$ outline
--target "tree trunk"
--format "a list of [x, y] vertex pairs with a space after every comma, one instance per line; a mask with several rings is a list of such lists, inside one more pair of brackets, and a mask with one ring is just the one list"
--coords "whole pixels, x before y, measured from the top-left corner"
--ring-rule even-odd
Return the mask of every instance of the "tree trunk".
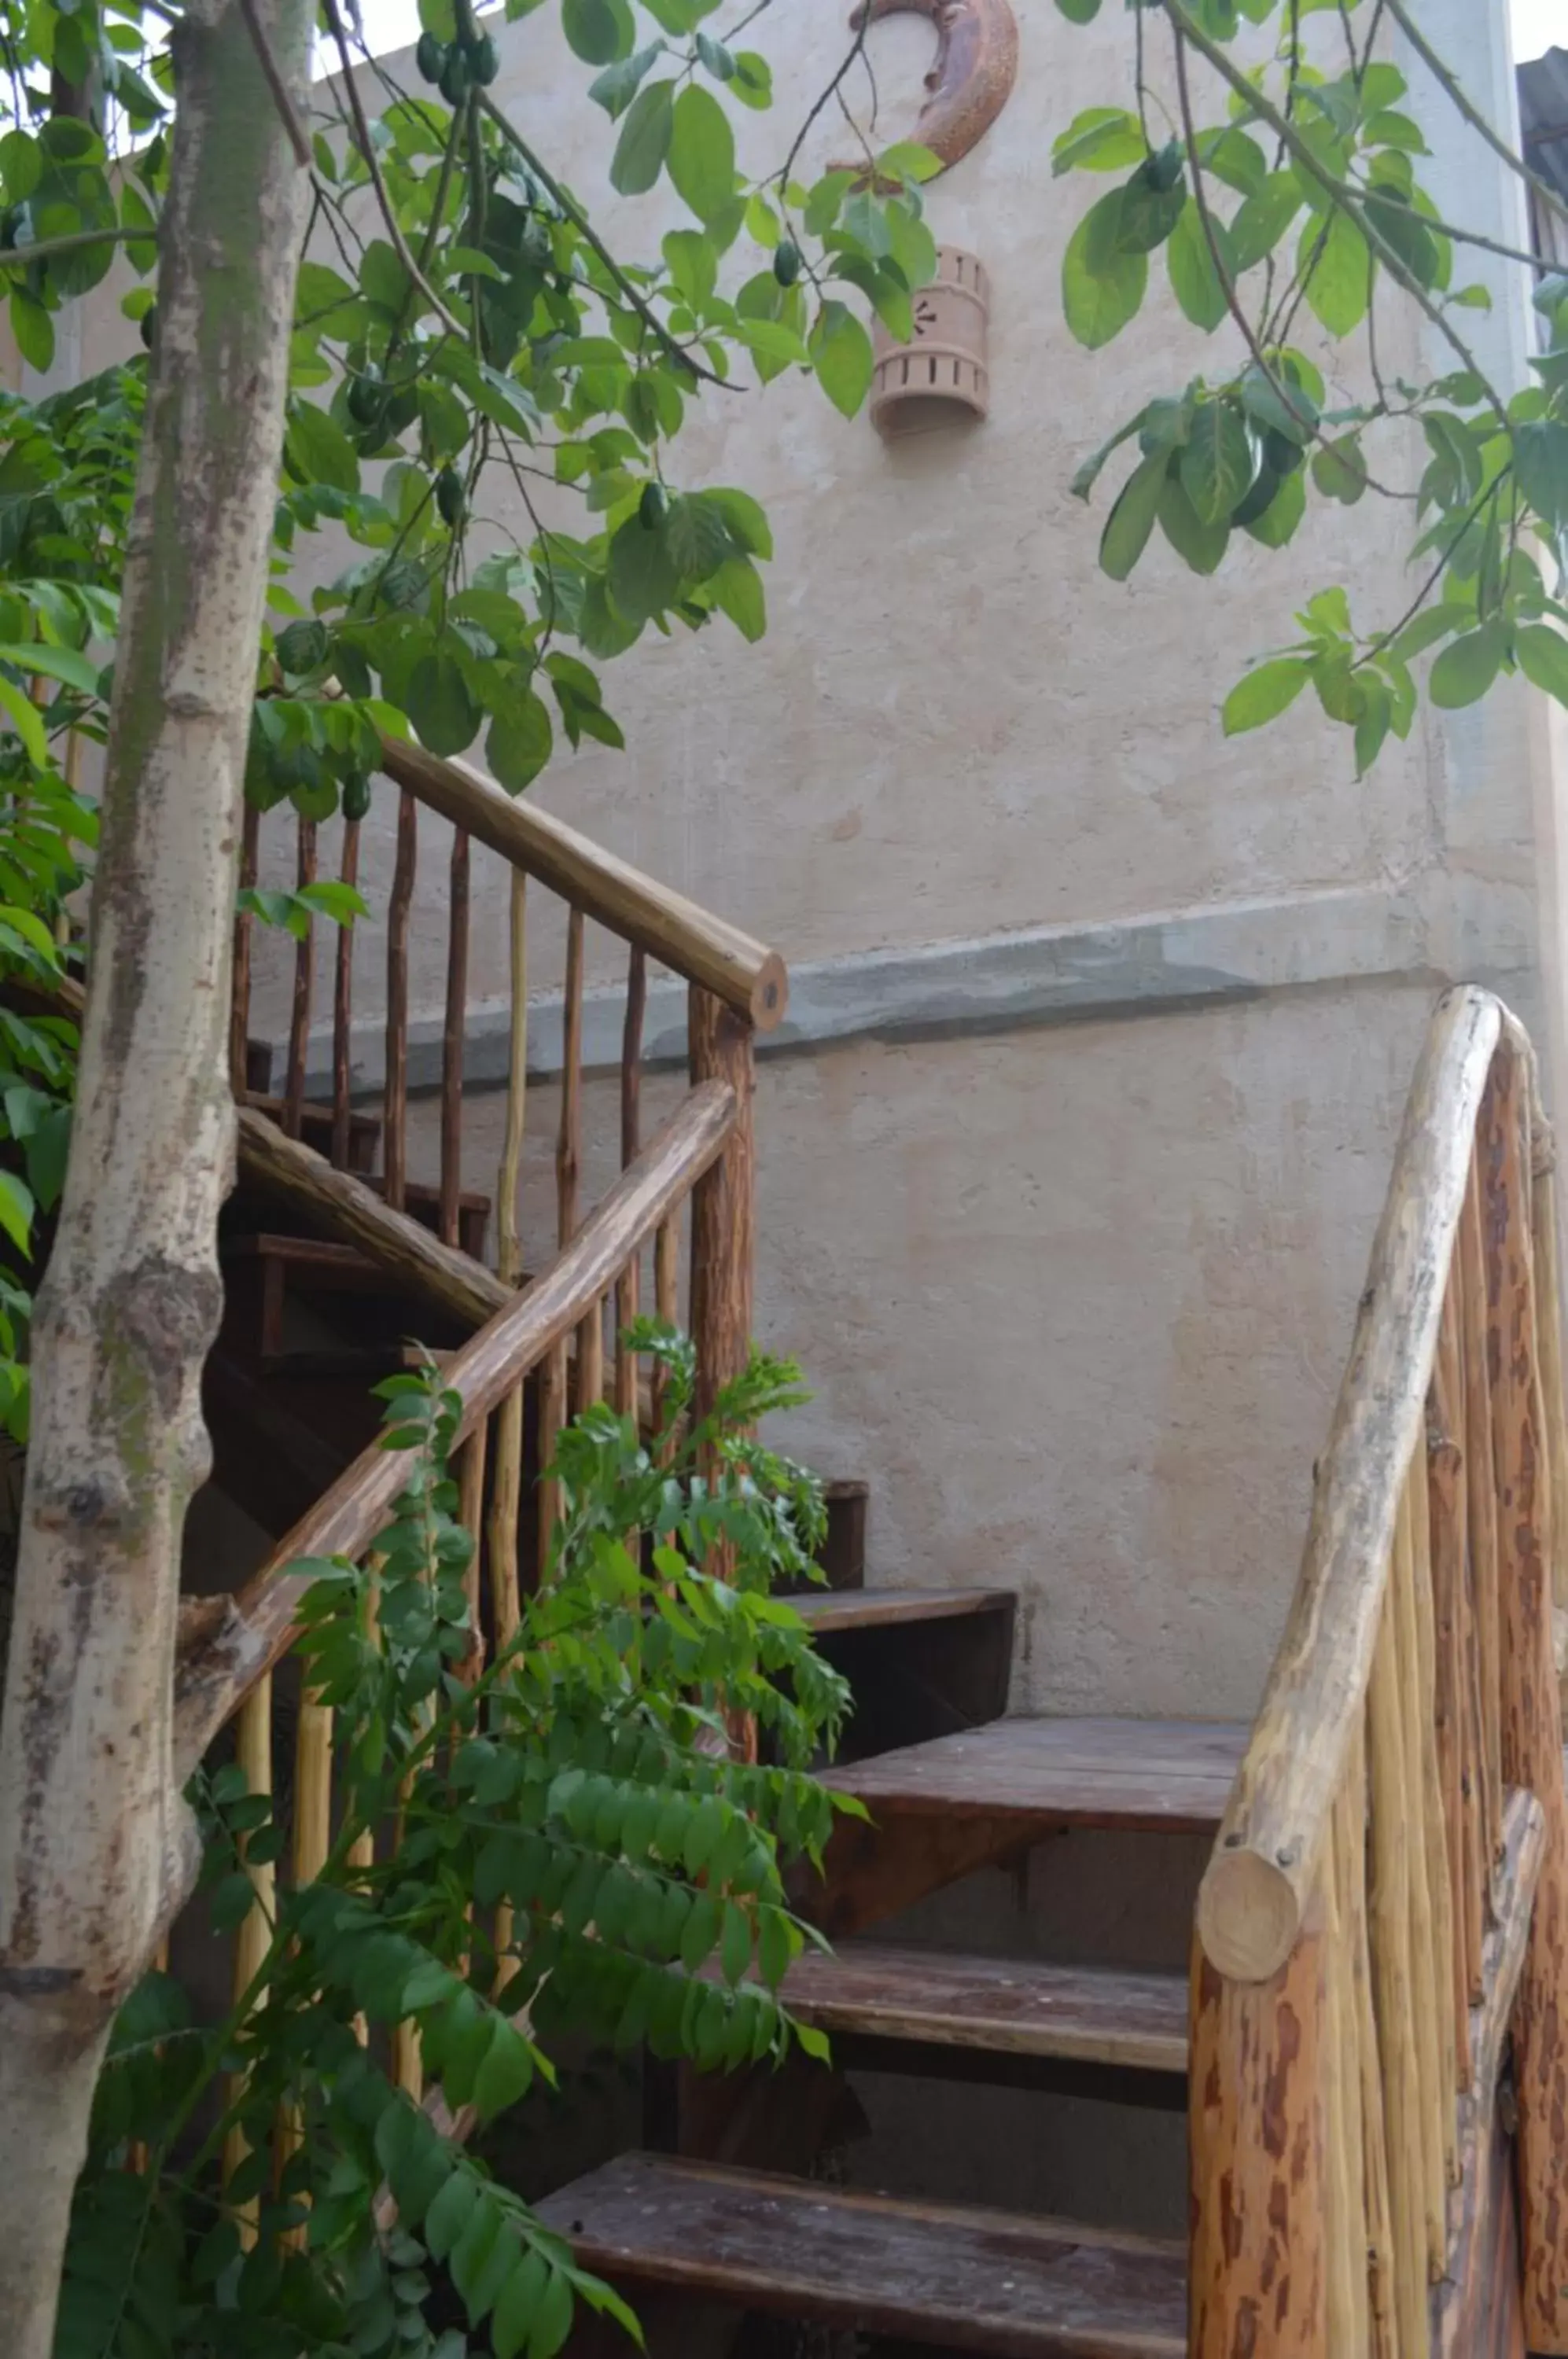
[[[281, 441], [289, 327], [307, 186], [235, 0], [194, 0], [174, 37], [180, 96], [158, 289], [158, 330], [116, 662], [76, 1117], [60, 1222], [34, 1327], [34, 1417], [0, 1745], [0, 2185], [5, 2189], [6, 2234], [0, 2241], [0, 2348], [12, 2359], [49, 2359], [71, 2192], [83, 2158], [92, 2092], [114, 2010], [147, 1966], [166, 1896], [188, 1868], [193, 1829], [172, 1779], [172, 1675], [182, 1522], [208, 1461], [199, 1381], [220, 1308], [214, 1223], [231, 1173], [234, 1129], [226, 1064], [231, 946], [241, 790]], [[304, 97], [311, 14], [308, 0], [256, 0], [256, 16], [288, 86]]]

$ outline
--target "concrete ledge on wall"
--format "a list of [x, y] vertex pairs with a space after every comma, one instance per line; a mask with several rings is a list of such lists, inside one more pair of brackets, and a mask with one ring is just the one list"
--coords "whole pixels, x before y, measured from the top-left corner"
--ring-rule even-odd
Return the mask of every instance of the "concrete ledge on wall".
[[[858, 1038], [911, 1041], [1081, 1021], [1127, 1018], [1363, 980], [1446, 981], [1460, 973], [1496, 982], [1532, 966], [1533, 902], [1519, 889], [1467, 879], [1463, 912], [1455, 912], [1454, 878], [1435, 871], [1431, 907], [1420, 887], [1346, 887], [1098, 925], [1052, 927], [801, 963], [791, 970], [789, 1012], [779, 1028], [757, 1042], [764, 1055], [800, 1053]], [[686, 986], [664, 975], [649, 982], [645, 1026], [645, 1060], [651, 1065], [681, 1063], [686, 1056]], [[499, 1002], [471, 1009], [465, 1038], [465, 1085], [481, 1089], [506, 1082], [509, 1011]], [[583, 1054], [586, 1070], [614, 1069], [620, 1061], [624, 995], [618, 987], [584, 994]], [[544, 1078], [561, 1069], [562, 1005], [557, 995], [529, 1002], [529, 1071]], [[350, 1061], [355, 1094], [378, 1094], [384, 1077], [383, 1028], [374, 1020], [354, 1026]], [[417, 1091], [439, 1084], [441, 1022], [434, 1016], [409, 1022], [408, 1085]], [[311, 1095], [330, 1093], [330, 1032], [313, 1031], [306, 1078]]]

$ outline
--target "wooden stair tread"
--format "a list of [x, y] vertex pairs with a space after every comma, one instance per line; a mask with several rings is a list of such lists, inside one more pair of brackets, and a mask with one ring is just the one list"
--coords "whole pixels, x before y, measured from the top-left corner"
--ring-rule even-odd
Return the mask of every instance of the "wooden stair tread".
[[575, 2182], [538, 2207], [543, 2223], [572, 2240], [578, 2262], [616, 2281], [678, 2288], [733, 2304], [1021, 2359], [1184, 2359], [1186, 2329], [1185, 2253], [1178, 2245], [1083, 2229], [1071, 2223], [852, 2192], [810, 2182], [645, 2154], [627, 2155]]
[[844, 1631], [888, 1627], [1007, 1611], [1016, 1605], [1016, 1592], [997, 1589], [951, 1590], [892, 1588], [880, 1590], [811, 1591], [791, 1596], [789, 1601], [819, 1636], [830, 1636]]
[[1245, 1724], [1063, 1716], [1015, 1717], [859, 1762], [831, 1773], [834, 1788], [857, 1796], [879, 1821], [895, 1814], [1017, 1820], [1043, 1827], [1077, 1825], [1211, 1832], [1218, 1826], [1249, 1731]]
[[1188, 2064], [1188, 1979], [1182, 1974], [1068, 1966], [1036, 1960], [970, 1955], [856, 1940], [832, 1955], [809, 1950], [791, 1966], [780, 1994], [793, 2014], [831, 2034], [964, 2048], [1181, 2074]]
[[263, 1231], [221, 1240], [220, 1250], [221, 1260], [275, 1259], [301, 1271], [321, 1273], [326, 1277], [374, 1277], [385, 1286], [392, 1283], [370, 1258], [356, 1247], [328, 1240], [298, 1234]]

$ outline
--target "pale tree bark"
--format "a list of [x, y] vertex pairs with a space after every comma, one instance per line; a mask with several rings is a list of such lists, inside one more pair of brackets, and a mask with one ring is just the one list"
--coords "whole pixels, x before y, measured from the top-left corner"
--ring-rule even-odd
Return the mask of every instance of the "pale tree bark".
[[[158, 287], [158, 330], [117, 655], [77, 1110], [61, 1216], [34, 1330], [34, 1417], [0, 1745], [0, 2348], [7, 2359], [50, 2359], [60, 2270], [93, 2087], [114, 2009], [147, 1966], [170, 1894], [186, 1881], [194, 1831], [172, 1780], [172, 1682], [180, 1544], [187, 1503], [209, 1463], [199, 1381], [220, 1308], [214, 1224], [233, 1165], [234, 1118], [226, 1063], [231, 936], [243, 771], [281, 442], [289, 330], [307, 184], [236, 0], [192, 0], [175, 38], [178, 107]], [[310, 0], [254, 0], [253, 20], [291, 92], [306, 92]]]

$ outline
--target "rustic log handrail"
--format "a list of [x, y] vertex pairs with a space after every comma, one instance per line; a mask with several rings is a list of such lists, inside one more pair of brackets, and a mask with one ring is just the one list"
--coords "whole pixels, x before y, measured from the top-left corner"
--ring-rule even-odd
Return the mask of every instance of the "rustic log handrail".
[[759, 1032], [771, 1031], [782, 1019], [788, 1002], [787, 968], [778, 953], [607, 852], [562, 821], [527, 800], [515, 799], [466, 764], [434, 755], [414, 744], [388, 736], [383, 740], [383, 765], [390, 777], [416, 799], [552, 890], [586, 916], [735, 1009]]
[[1295, 2359], [1461, 2359], [1475, 2343], [1471, 2299], [1515, 2241], [1485, 2203], [1506, 2024], [1511, 2050], [1519, 2229], [1508, 2344], [1564, 2359], [1568, 2340], [1568, 1794], [1552, 1629], [1566, 1464], [1552, 1148], [1528, 1036], [1498, 1000], [1466, 986], [1439, 1003], [1418, 1065], [1327, 1446], [1318, 1466], [1306, 1550], [1289, 1619], [1199, 1896], [1191, 1999], [1191, 2359], [1232, 2359], [1243, 2348]]
[[[548, 1268], [497, 1311], [448, 1364], [444, 1379], [463, 1397], [463, 1439], [474, 1432], [528, 1372], [567, 1339], [616, 1281], [629, 1258], [644, 1246], [722, 1156], [741, 1114], [736, 1091], [721, 1079], [699, 1082]], [[176, 1773], [181, 1782], [190, 1776], [214, 1735], [288, 1649], [308, 1577], [289, 1574], [287, 1567], [302, 1557], [357, 1553], [368, 1546], [407, 1476], [399, 1456], [374, 1445], [362, 1453], [277, 1547], [269, 1559], [218, 1618], [199, 1617], [180, 1648], [176, 1669]]]
[[1446, 995], [1431, 1027], [1412, 1085], [1346, 1367], [1315, 1484], [1305, 1555], [1287, 1623], [1199, 1896], [1198, 1931], [1209, 1962], [1232, 1980], [1262, 1981], [1282, 1967], [1301, 1930], [1353, 1731], [1367, 1696], [1399, 1495], [1425, 1412], [1445, 1282], [1470, 1171], [1475, 1122], [1504, 1017], [1498, 1001], [1468, 986]]

